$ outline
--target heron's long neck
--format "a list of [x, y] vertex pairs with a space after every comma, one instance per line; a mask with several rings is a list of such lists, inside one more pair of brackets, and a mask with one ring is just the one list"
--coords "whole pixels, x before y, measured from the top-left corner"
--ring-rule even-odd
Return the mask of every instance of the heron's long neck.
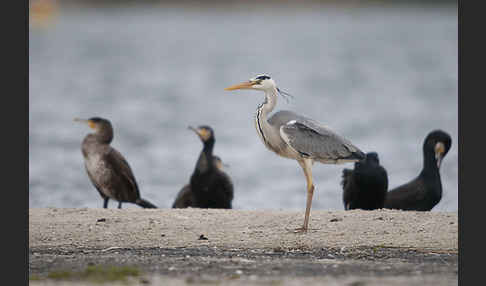
[[259, 135], [265, 144], [268, 145], [268, 139], [269, 133], [273, 130], [267, 120], [269, 114], [274, 108], [277, 102], [278, 91], [274, 87], [273, 89], [265, 91], [265, 101], [258, 106], [255, 117], [255, 126]]

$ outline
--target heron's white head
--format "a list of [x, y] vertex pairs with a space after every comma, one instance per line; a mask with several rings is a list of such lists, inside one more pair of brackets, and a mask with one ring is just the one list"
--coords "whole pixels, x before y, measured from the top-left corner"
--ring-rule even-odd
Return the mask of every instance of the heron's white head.
[[271, 77], [265, 74], [261, 74], [245, 82], [238, 84], [225, 88], [225, 90], [249, 89], [253, 89], [258, 90], [265, 91], [273, 89], [277, 89], [276, 83], [274, 81]]
[[290, 98], [291, 100], [293, 97], [292, 95], [279, 89], [276, 84], [274, 80], [269, 76], [265, 74], [261, 74], [245, 82], [238, 84], [225, 88], [225, 90], [250, 89], [263, 91], [267, 94], [274, 95], [279, 95], [283, 96], [288, 103]]

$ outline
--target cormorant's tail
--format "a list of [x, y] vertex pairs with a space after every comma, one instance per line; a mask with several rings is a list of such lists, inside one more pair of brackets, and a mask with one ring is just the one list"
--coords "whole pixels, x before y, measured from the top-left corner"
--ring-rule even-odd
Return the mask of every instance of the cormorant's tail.
[[156, 208], [158, 207], [154, 205], [146, 200], [139, 198], [138, 200], [137, 198], [136, 204], [144, 208]]

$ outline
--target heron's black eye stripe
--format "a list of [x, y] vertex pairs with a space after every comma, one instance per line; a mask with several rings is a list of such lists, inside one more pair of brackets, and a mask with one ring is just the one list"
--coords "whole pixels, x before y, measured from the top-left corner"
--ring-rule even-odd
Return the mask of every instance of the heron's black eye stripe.
[[94, 122], [100, 122], [103, 120], [101, 118], [97, 117], [91, 117], [93, 118], [88, 119]]
[[255, 79], [262, 80], [270, 79], [270, 77], [265, 75], [264, 75], [260, 76], [259, 76]]

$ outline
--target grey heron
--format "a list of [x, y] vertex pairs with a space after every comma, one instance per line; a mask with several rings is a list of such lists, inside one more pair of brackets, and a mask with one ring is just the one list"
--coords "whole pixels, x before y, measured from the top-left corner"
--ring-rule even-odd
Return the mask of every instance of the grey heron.
[[82, 143], [82, 153], [84, 158], [86, 171], [92, 183], [104, 200], [103, 208], [107, 208], [109, 199], [119, 201], [118, 208], [121, 208], [122, 202], [127, 202], [134, 203], [144, 208], [156, 208], [156, 206], [140, 197], [140, 192], [136, 180], [128, 163], [121, 153], [114, 148], [110, 146], [114, 136], [112, 124], [109, 120], [98, 117], [94, 117], [89, 119], [74, 119], [76, 121], [88, 124], [96, 132], [86, 135]]
[[342, 175], [343, 201], [345, 210], [358, 209], [371, 210], [383, 208], [387, 190], [388, 190], [388, 178], [386, 169], [380, 165], [378, 155], [376, 152], [368, 152], [365, 159], [355, 163], [353, 170], [349, 169], [343, 169]]
[[413, 210], [418, 211], [430, 211], [435, 205], [439, 203], [442, 197], [442, 187], [440, 174], [439, 170], [443, 159], [450, 149], [452, 141], [450, 135], [441, 130], [434, 130], [427, 135], [423, 144], [423, 168], [419, 175], [411, 181], [395, 188], [387, 193], [384, 207], [388, 209]]
[[310, 211], [311, 207], [314, 188], [312, 172], [312, 166], [315, 161], [325, 164], [336, 164], [348, 162], [356, 162], [365, 157], [364, 153], [346, 139], [332, 131], [327, 127], [314, 120], [295, 113], [291, 111], [283, 110], [277, 112], [269, 117], [275, 106], [279, 95], [284, 94], [277, 86], [275, 82], [270, 76], [263, 74], [255, 77], [245, 82], [225, 88], [227, 90], [250, 89], [263, 91], [265, 96], [264, 102], [257, 107], [255, 118], [255, 125], [257, 133], [266, 147], [280, 156], [291, 159], [296, 160], [302, 168], [306, 178], [307, 188], [307, 195], [305, 216], [303, 226], [296, 229], [296, 232], [306, 232], [308, 228]]
[[230, 177], [222, 170], [222, 164], [220, 158], [212, 154], [215, 142], [215, 137], [213, 129], [209, 126], [203, 125], [196, 128], [190, 126], [189, 129], [193, 130], [199, 137], [203, 144], [203, 148], [201, 152], [192, 175], [191, 176], [189, 185], [184, 186], [179, 192], [173, 205], [173, 208], [187, 207], [206, 208], [220, 208], [231, 209], [234, 190]]

